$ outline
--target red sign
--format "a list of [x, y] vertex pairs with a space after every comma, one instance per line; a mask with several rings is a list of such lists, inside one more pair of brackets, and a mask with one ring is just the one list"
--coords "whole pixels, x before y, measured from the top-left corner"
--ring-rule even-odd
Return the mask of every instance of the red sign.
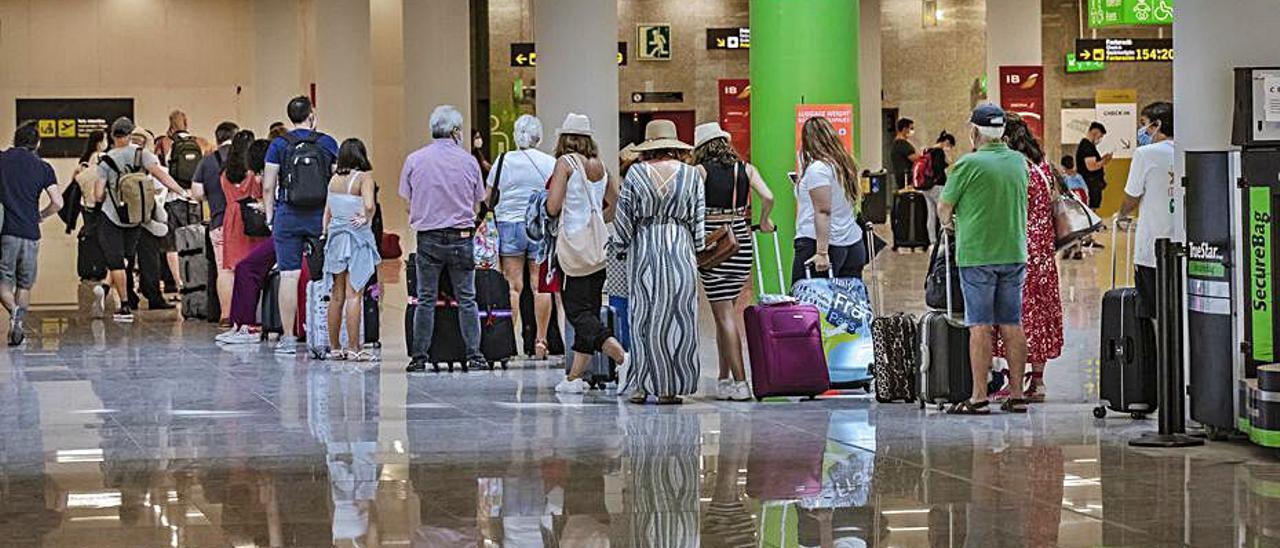
[[797, 174], [801, 171], [799, 167], [801, 163], [801, 143], [803, 126], [808, 119], [818, 117], [825, 117], [831, 124], [836, 132], [838, 137], [847, 150], [854, 154], [853, 137], [855, 130], [853, 120], [854, 113], [852, 104], [801, 104], [796, 106], [796, 140]]
[[719, 122], [722, 128], [731, 135], [730, 140], [734, 148], [744, 161], [750, 161], [751, 150], [750, 127], [750, 92], [749, 79], [720, 79], [718, 83], [719, 89], [719, 109], [720, 113]]
[[1035, 137], [1043, 142], [1044, 128], [1044, 79], [1042, 66], [1001, 66], [999, 71], [1001, 106], [1008, 114], [1016, 114], [1026, 122]]

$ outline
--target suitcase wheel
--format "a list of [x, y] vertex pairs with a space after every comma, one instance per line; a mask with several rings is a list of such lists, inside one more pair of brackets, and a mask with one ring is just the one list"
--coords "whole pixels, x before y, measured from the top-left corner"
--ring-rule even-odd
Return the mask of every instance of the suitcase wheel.
[[508, 360], [504, 360], [500, 362], [500, 365], [501, 369], [506, 370], [508, 369]]
[[440, 372], [440, 365], [437, 363], [432, 363], [432, 366], [433, 372], [438, 373]]
[[1148, 414], [1140, 412], [1132, 412], [1130, 415], [1133, 420], [1145, 420]]
[[926, 406], [926, 402], [924, 398], [922, 398], [918, 400], [918, 405], [919, 409], [923, 410]]
[[[469, 366], [466, 362], [462, 362], [460, 365], [461, 372], [466, 373], [470, 370]], [[452, 364], [450, 367], [450, 371], [452, 371]]]
[[448, 372], [452, 373], [454, 370], [454, 365], [451, 361], [448, 365], [447, 363], [447, 368]]
[[1095, 418], [1100, 419], [1105, 418], [1107, 411], [1104, 406], [1098, 406], [1093, 408], [1092, 413]]

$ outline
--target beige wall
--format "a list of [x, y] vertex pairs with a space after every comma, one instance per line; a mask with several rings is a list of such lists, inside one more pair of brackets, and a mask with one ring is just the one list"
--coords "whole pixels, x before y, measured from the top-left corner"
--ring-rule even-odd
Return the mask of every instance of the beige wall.
[[[678, 0], [618, 0], [618, 40], [628, 42], [630, 60], [628, 65], [619, 69], [619, 110], [624, 112], [663, 110], [695, 110], [698, 123], [718, 120], [719, 115], [717, 80], [721, 78], [748, 78], [748, 51], [708, 51], [705, 47], [705, 28], [746, 26], [749, 22], [748, 11], [749, 0], [684, 1]], [[535, 83], [534, 68], [510, 68], [510, 43], [515, 42], [534, 42], [533, 0], [490, 0], [490, 30], [491, 98], [495, 115], [512, 108], [511, 92], [514, 79], [519, 76], [528, 85]], [[673, 59], [665, 62], [635, 60], [637, 23], [670, 23], [672, 28]], [[631, 104], [630, 94], [637, 91], [682, 91], [685, 103]], [[522, 112], [532, 112], [533, 104], [521, 104], [516, 107]], [[549, 129], [560, 121], [544, 121]], [[509, 127], [512, 118], [503, 121]]]

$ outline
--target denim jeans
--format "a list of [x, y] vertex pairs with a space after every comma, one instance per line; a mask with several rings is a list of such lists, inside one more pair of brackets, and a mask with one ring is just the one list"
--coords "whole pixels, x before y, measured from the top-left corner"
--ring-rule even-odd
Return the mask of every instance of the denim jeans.
[[441, 272], [447, 269], [453, 285], [454, 295], [458, 302], [461, 335], [467, 350], [468, 359], [472, 361], [483, 361], [484, 357], [480, 350], [480, 324], [476, 302], [474, 252], [471, 230], [444, 229], [417, 233], [416, 267], [417, 273], [417, 298], [419, 303], [414, 316], [414, 348], [409, 350], [414, 360], [426, 360], [431, 346], [435, 320], [435, 309]]

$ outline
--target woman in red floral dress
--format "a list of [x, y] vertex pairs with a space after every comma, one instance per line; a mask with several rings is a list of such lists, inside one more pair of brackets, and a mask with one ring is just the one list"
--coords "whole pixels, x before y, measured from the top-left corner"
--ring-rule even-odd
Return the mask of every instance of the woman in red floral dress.
[[[1023, 379], [1027, 401], [1038, 402], [1044, 400], [1043, 372], [1047, 361], [1060, 356], [1063, 344], [1063, 316], [1055, 254], [1052, 199], [1057, 193], [1056, 178], [1039, 144], [1025, 122], [1016, 116], [1010, 116], [1006, 122], [1004, 139], [1010, 148], [1026, 156], [1029, 175], [1027, 225], [1027, 259], [1022, 308], [1024, 329], [1027, 337], [1029, 370]], [[1005, 349], [997, 334], [995, 341], [995, 357], [1005, 357]]]

